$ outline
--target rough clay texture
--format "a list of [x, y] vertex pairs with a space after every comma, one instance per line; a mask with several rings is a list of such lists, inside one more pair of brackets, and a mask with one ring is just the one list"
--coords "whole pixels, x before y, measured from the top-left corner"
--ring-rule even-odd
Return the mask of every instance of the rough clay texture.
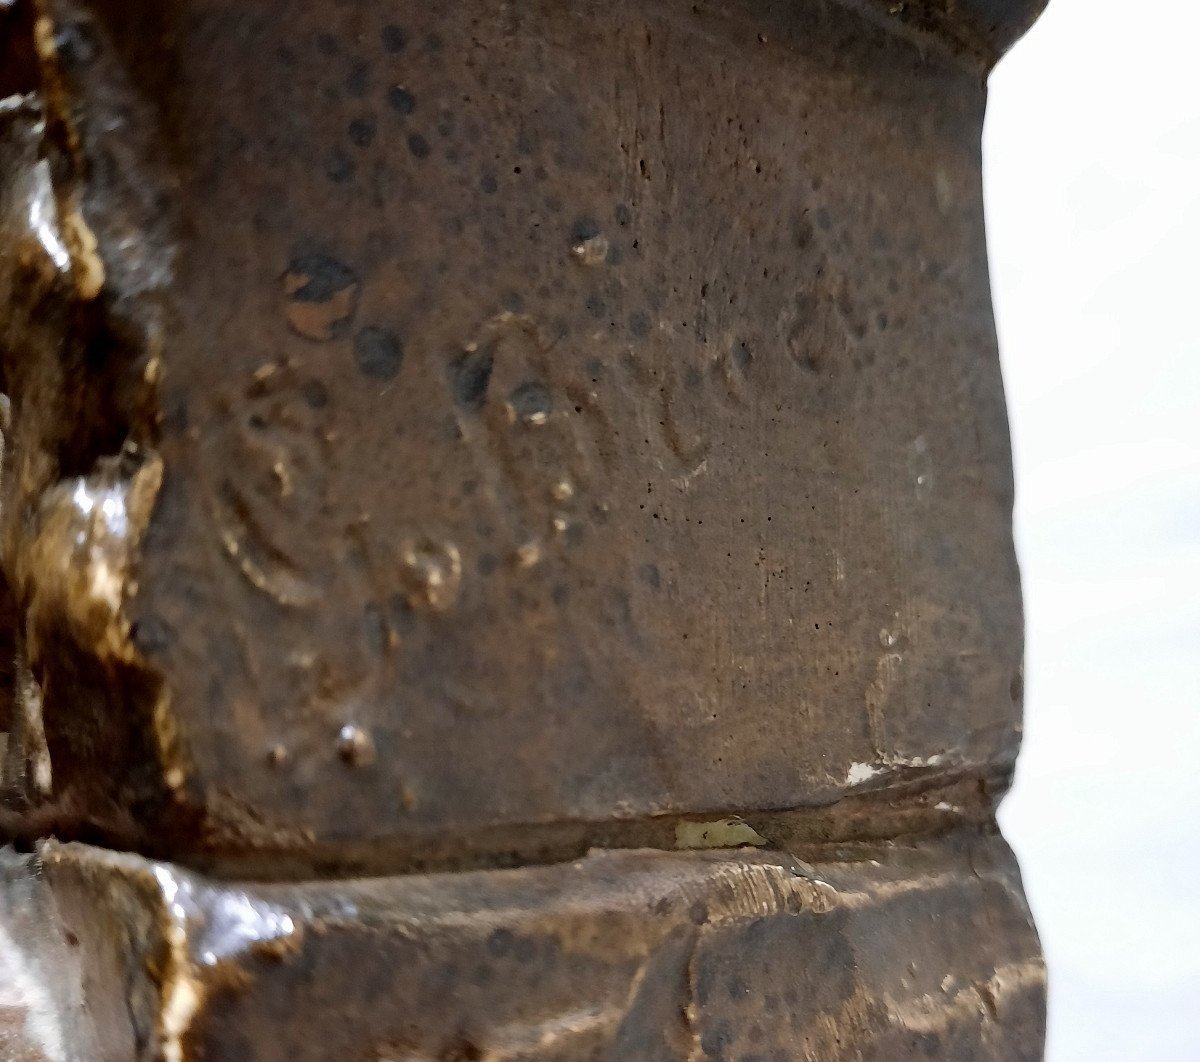
[[1039, 1058], [1044, 1024], [1044, 972], [1015, 867], [994, 826], [1020, 741], [1022, 631], [1006, 419], [990, 308], [980, 189], [979, 139], [987, 68], [1037, 14], [1037, 0], [707, 0], [482, 0], [429, 4], [374, 0], [19, 0], [0, 9], [0, 835], [37, 853], [0, 852], [0, 1000], [0, 1053], [31, 1062], [278, 1060]]
[[894, 1059], [931, 1057], [1002, 1062], [1039, 1058], [1045, 973], [1012, 858], [998, 837], [952, 838], [920, 848], [863, 849], [814, 866], [774, 853], [597, 852], [578, 862], [548, 867], [293, 885], [216, 884], [176, 868], [75, 845], [46, 845], [37, 856], [0, 860], [0, 913], [10, 917], [14, 901], [36, 901], [43, 917], [19, 935], [29, 977], [54, 964], [79, 979], [61, 992], [85, 1005], [44, 1009], [41, 1023], [81, 1050], [66, 1062], [123, 1062], [134, 1059], [235, 1059], [244, 1062], [451, 1060]]

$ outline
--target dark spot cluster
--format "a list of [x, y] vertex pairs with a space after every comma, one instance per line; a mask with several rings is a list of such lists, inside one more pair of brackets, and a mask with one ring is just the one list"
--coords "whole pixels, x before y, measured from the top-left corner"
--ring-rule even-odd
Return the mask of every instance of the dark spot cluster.
[[[360, 57], [350, 59], [340, 86], [327, 86], [326, 96], [332, 103], [343, 96], [353, 100], [364, 100], [378, 90], [370, 60]], [[380, 131], [375, 118], [369, 114], [361, 114], [348, 121], [346, 132], [350, 144], [361, 150], [368, 148], [377, 140]], [[391, 112], [401, 118], [408, 118], [417, 110], [417, 98], [407, 85], [392, 82], [383, 93], [383, 101]], [[355, 178], [357, 167], [354, 159], [340, 149], [333, 149], [323, 166], [326, 177], [335, 184], [346, 184]], [[380, 45], [386, 54], [396, 56], [408, 50], [411, 41], [406, 30], [396, 24], [387, 24], [380, 29]], [[432, 153], [427, 137], [413, 130], [404, 138], [410, 154], [419, 160], [427, 158]], [[340, 44], [334, 36], [322, 32], [315, 39], [317, 52], [331, 58], [340, 54]], [[426, 54], [435, 54], [441, 49], [440, 40], [432, 44], [429, 38], [424, 41]]]

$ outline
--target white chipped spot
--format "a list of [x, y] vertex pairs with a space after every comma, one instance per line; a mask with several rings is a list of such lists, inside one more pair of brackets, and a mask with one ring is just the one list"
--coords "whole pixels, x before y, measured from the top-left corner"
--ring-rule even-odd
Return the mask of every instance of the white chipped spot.
[[846, 776], [846, 785], [851, 786], [856, 786], [864, 783], [882, 773], [884, 769], [865, 762], [851, 763]]
[[[845, 784], [850, 787], [861, 785], [887, 773], [904, 769], [922, 769], [939, 767], [948, 762], [948, 757], [943, 754], [934, 754], [927, 757], [908, 757], [893, 755], [883, 756], [873, 763], [857, 762], [851, 764], [846, 775]], [[944, 802], [936, 806], [940, 810], [960, 810]]]

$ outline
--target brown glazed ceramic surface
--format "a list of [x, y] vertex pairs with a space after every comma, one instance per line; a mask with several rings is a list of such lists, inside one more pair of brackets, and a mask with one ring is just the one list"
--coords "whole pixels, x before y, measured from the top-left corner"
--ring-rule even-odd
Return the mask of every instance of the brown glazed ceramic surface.
[[[24, 602], [59, 815], [166, 853], [310, 848], [328, 858], [366, 848], [415, 861], [444, 839], [558, 824], [815, 807], [917, 774], [935, 781], [1009, 771], [1020, 737], [1021, 614], [1012, 542], [1009, 448], [988, 291], [979, 181], [983, 70], [978, 60], [835, 4], [629, 2], [429, 5], [190, 1], [157, 7], [102, 2], [86, 12], [54, 2], [47, 50], [48, 139], [74, 291], [42, 296], [68, 302], [68, 359], [27, 326], [8, 340], [16, 473], [9, 486], [10, 566]], [[91, 574], [67, 588], [56, 565], [63, 549], [88, 554]]]
[[1045, 979], [1017, 874], [994, 823], [1021, 741], [1022, 627], [1007, 425], [990, 303], [979, 175], [986, 71], [1040, 10], [1037, 0], [652, 0], [413, 3], [403, 0], [18, 0], [0, 6], [0, 655], [0, 837], [40, 853], [2, 857], [0, 963], [24, 994], [0, 995], [0, 1043], [53, 1062], [231, 1059], [579, 1059], [1038, 1058]]
[[169, 866], [79, 846], [45, 846], [39, 858], [0, 859], [0, 915], [10, 917], [17, 900], [37, 908], [41, 919], [18, 924], [29, 976], [60, 970], [63, 1000], [87, 998], [87, 1008], [48, 1008], [44, 1019], [96, 1062], [141, 1058], [150, 1044], [163, 1058], [279, 1062], [504, 1059], [538, 1060], [869, 1059], [939, 1058], [1007, 1062], [1039, 1058], [1045, 977], [1016, 872], [1003, 841], [993, 837], [860, 852], [813, 865], [751, 851], [685, 855], [657, 852], [597, 852], [580, 861], [548, 867], [365, 879], [334, 884], [218, 885]]

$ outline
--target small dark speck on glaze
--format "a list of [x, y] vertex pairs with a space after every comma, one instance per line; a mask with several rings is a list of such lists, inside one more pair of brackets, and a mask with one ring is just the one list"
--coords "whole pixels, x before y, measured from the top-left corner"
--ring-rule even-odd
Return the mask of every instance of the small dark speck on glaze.
[[572, 224], [569, 239], [572, 246], [580, 244], [597, 237], [601, 234], [600, 226], [594, 218], [585, 215], [577, 218]]
[[652, 563], [643, 564], [639, 571], [640, 576], [643, 582], [654, 590], [659, 590], [661, 587], [661, 576], [660, 571], [656, 564]]
[[495, 174], [489, 172], [485, 172], [480, 179], [480, 188], [486, 194], [494, 194], [498, 189], [498, 182]]
[[724, 1022], [717, 1022], [710, 1027], [705, 1029], [701, 1038], [701, 1048], [706, 1057], [716, 1059], [727, 1057], [728, 1051], [733, 1039], [728, 1023]]
[[570, 598], [570, 587], [565, 584], [557, 584], [552, 591], [552, 599], [555, 605], [562, 607], [566, 605]]
[[376, 326], [368, 326], [359, 331], [354, 340], [354, 356], [359, 371], [368, 378], [381, 381], [391, 381], [398, 373], [402, 363], [404, 350], [402, 341], [395, 333], [388, 329]]
[[286, 275], [304, 282], [288, 296], [294, 301], [306, 303], [324, 303], [340, 292], [357, 284], [358, 278], [354, 271], [340, 261], [328, 255], [316, 253], [299, 256], [290, 262]]
[[499, 566], [499, 562], [496, 556], [490, 553], [484, 553], [479, 556], [477, 563], [477, 570], [480, 576], [487, 577], [495, 573]]
[[187, 400], [183, 394], [171, 394], [162, 402], [162, 414], [161, 423], [164, 430], [171, 434], [180, 434], [188, 429], [190, 422]]
[[64, 22], [59, 28], [54, 43], [58, 57], [67, 65], [73, 67], [83, 67], [93, 62], [100, 53], [100, 44], [95, 29], [85, 21]]
[[734, 345], [732, 352], [733, 361], [739, 371], [743, 373], [747, 372], [753, 361], [753, 353], [747, 342], [742, 341]]
[[301, 389], [302, 396], [309, 407], [315, 410], [323, 409], [328, 405], [329, 397], [328, 390], [321, 381], [313, 379], [305, 382]]
[[368, 117], [361, 117], [353, 120], [349, 123], [348, 132], [351, 141], [356, 147], [365, 148], [373, 142], [376, 131], [376, 126], [374, 120]]
[[628, 322], [629, 333], [636, 338], [644, 338], [649, 334], [651, 327], [650, 317], [645, 313], [641, 311], [636, 311], [630, 315]]
[[599, 319], [605, 316], [607, 312], [606, 302], [597, 295], [592, 295], [585, 301], [585, 307], [590, 316], [594, 318]]
[[538, 956], [538, 942], [527, 937], [519, 937], [514, 939], [512, 950], [512, 956], [519, 964], [526, 965], [534, 963]]
[[365, 61], [360, 59], [353, 63], [345, 79], [346, 92], [352, 97], [361, 98], [366, 95], [369, 87], [370, 75], [369, 65]]
[[486, 946], [488, 953], [494, 957], [501, 958], [507, 956], [512, 950], [514, 942], [514, 934], [507, 929], [499, 928], [493, 931], [487, 939]]
[[376, 605], [372, 603], [367, 605], [364, 610], [364, 621], [367, 644], [374, 653], [381, 654], [385, 651], [387, 644], [387, 626], [383, 611]]
[[618, 204], [614, 211], [614, 220], [621, 226], [627, 226], [632, 221], [632, 213], [628, 205], [624, 204]]
[[394, 24], [387, 24], [381, 28], [381, 40], [384, 50], [394, 55], [404, 50], [408, 42], [407, 33], [400, 27]]
[[501, 298], [501, 304], [504, 310], [514, 314], [518, 314], [524, 312], [524, 300], [520, 294], [516, 292], [507, 292]]
[[410, 152], [418, 159], [426, 159], [430, 153], [430, 146], [425, 137], [417, 133], [413, 133], [408, 136], [407, 141]]
[[510, 393], [509, 402], [514, 412], [519, 419], [527, 421], [543, 420], [552, 412], [553, 400], [550, 391], [544, 384], [536, 381], [529, 381], [519, 385]]
[[342, 184], [351, 180], [355, 174], [356, 166], [353, 160], [343, 151], [336, 149], [332, 153], [326, 165], [325, 174], [331, 181], [337, 184]]
[[398, 113], [406, 116], [412, 114], [416, 105], [416, 98], [410, 91], [401, 86], [394, 86], [389, 89], [387, 96], [388, 102], [392, 109]]
[[134, 643], [139, 650], [147, 654], [152, 654], [160, 652], [167, 648], [171, 640], [167, 625], [157, 616], [150, 612], [133, 625], [131, 632]]
[[494, 365], [494, 347], [490, 345], [462, 352], [452, 360], [448, 368], [448, 375], [455, 401], [460, 407], [472, 411], [479, 411], [485, 403]]

